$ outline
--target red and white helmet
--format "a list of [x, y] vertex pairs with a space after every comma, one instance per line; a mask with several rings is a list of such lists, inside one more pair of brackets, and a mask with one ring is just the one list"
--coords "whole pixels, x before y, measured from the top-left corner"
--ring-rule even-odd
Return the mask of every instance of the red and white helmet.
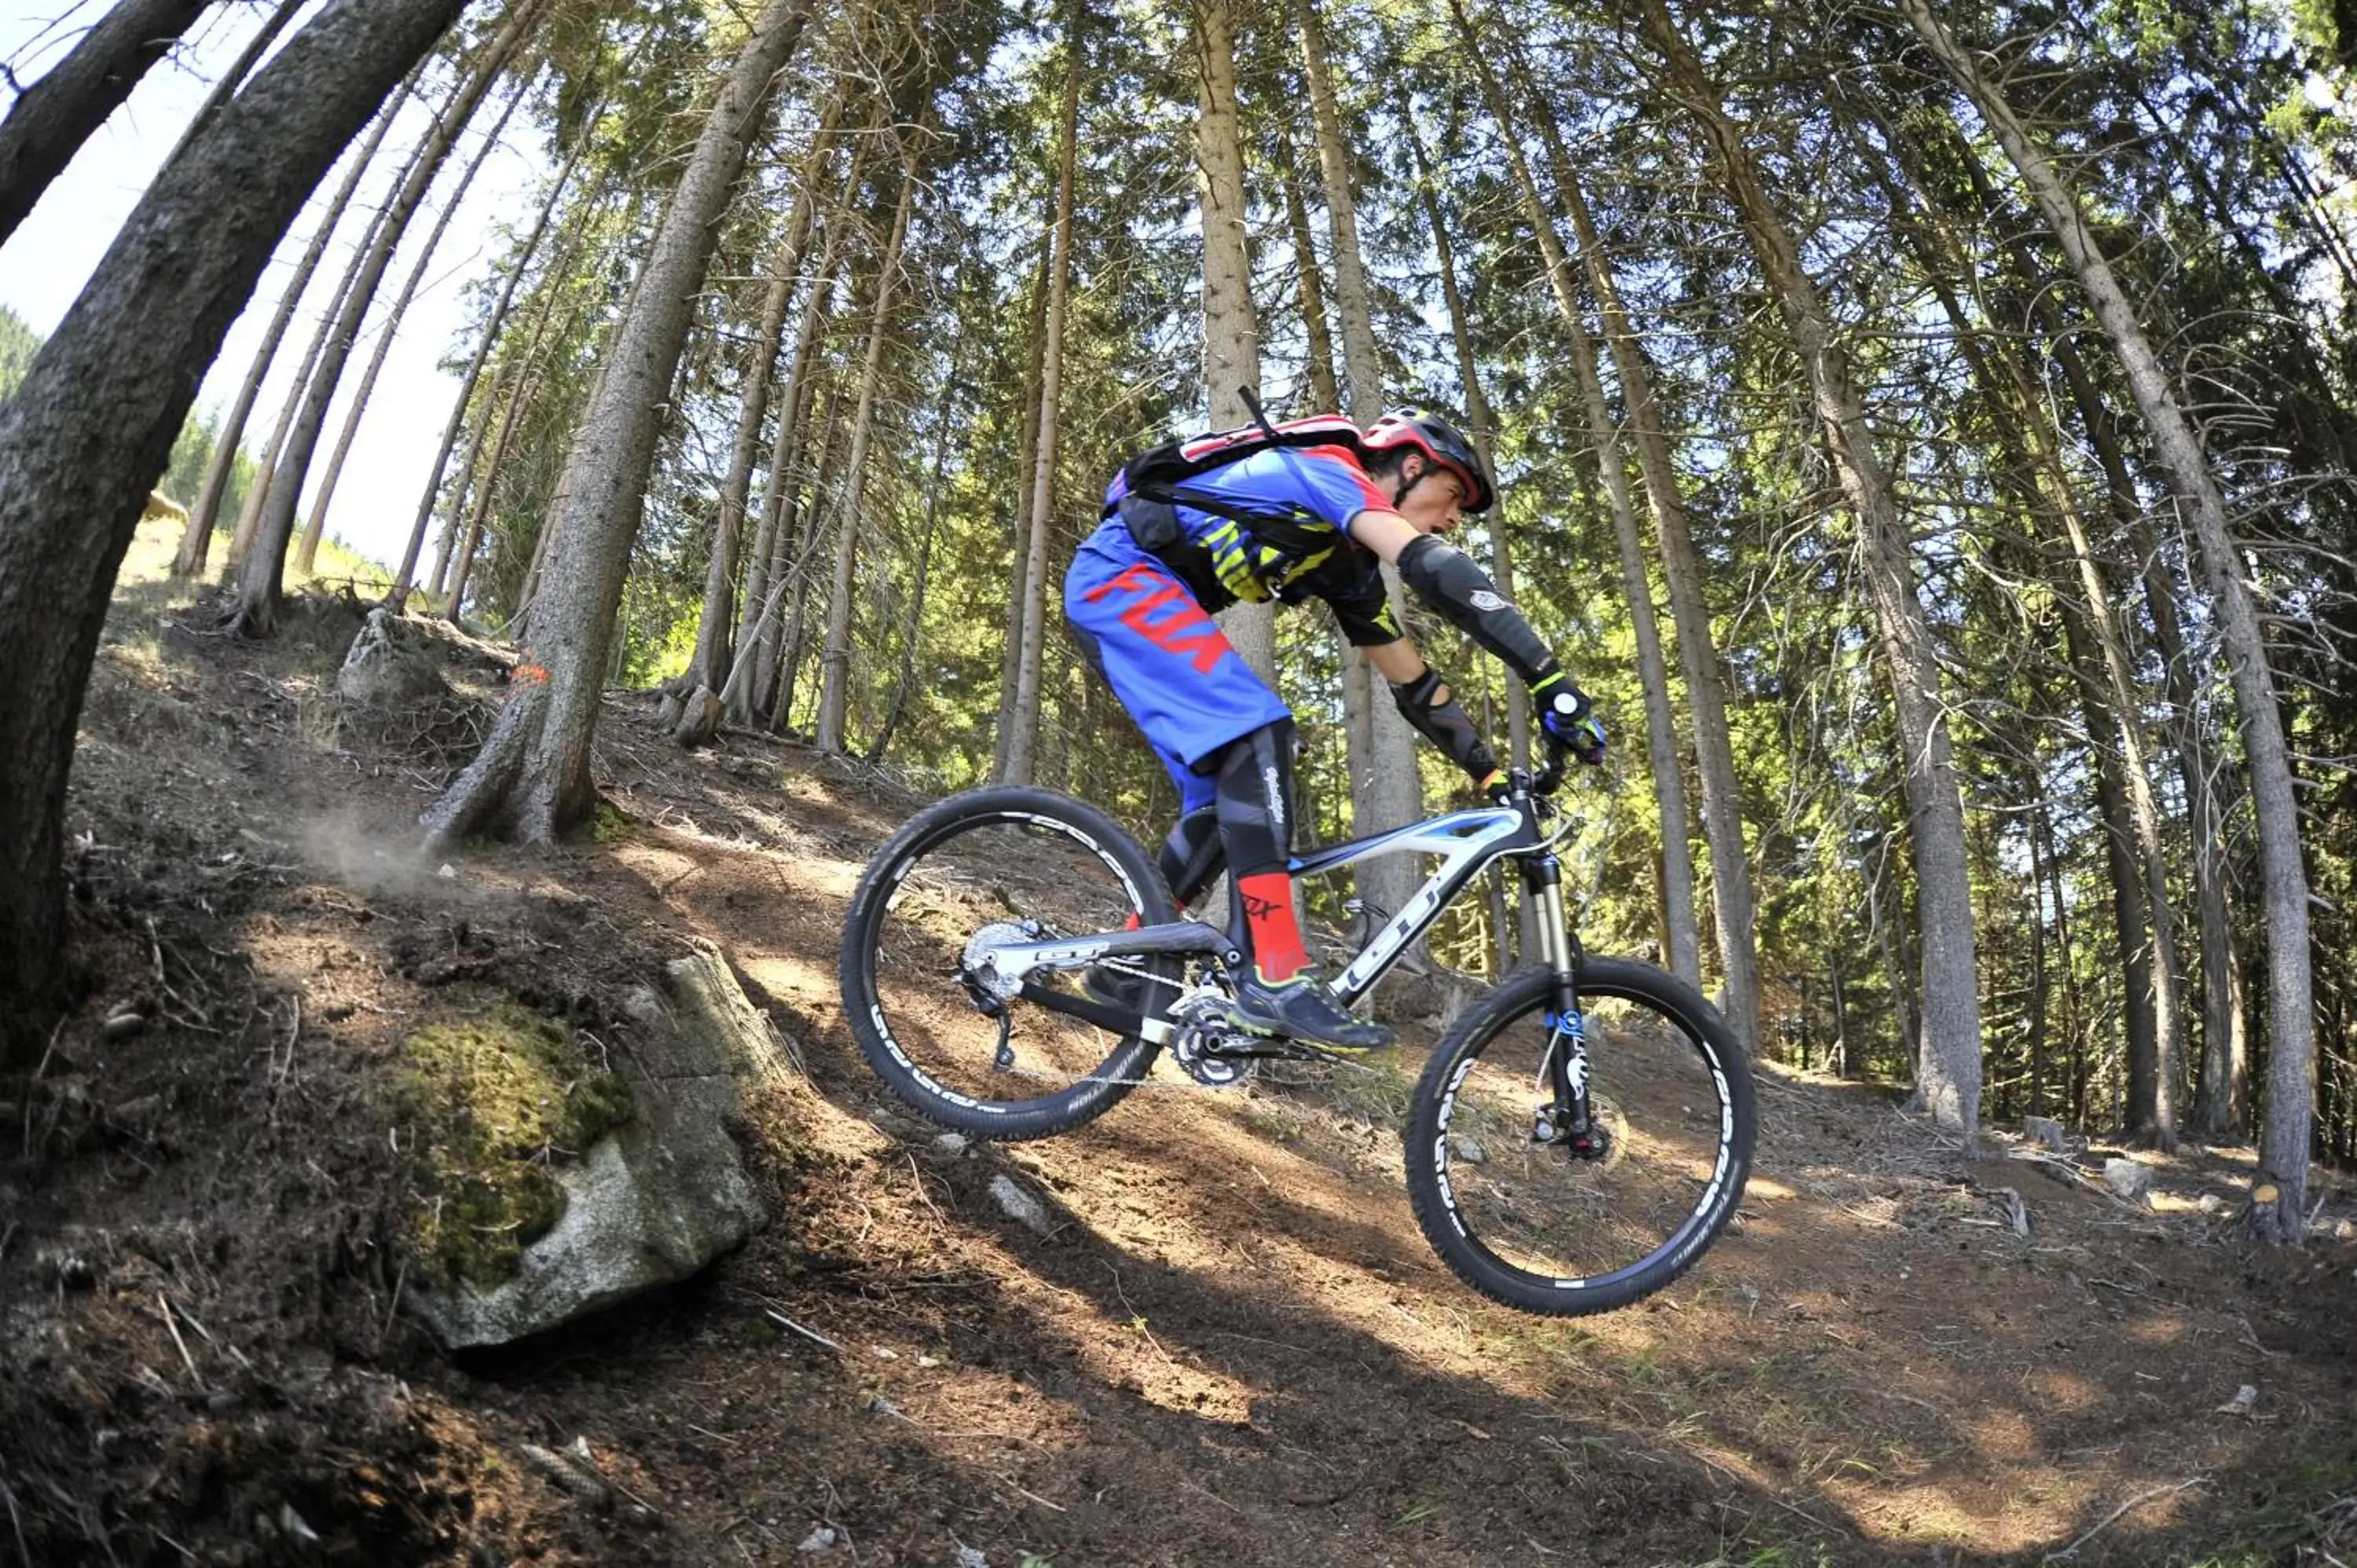
[[1486, 510], [1494, 499], [1494, 489], [1470, 441], [1446, 420], [1426, 409], [1402, 408], [1385, 413], [1363, 432], [1362, 442], [1372, 454], [1404, 446], [1425, 455], [1429, 463], [1445, 469], [1458, 480], [1465, 496], [1462, 510], [1471, 514]]

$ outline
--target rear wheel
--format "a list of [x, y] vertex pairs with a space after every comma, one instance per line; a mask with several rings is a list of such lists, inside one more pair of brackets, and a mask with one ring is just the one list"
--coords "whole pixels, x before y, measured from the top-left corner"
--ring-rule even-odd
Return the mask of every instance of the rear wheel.
[[1593, 1126], [1600, 1133], [1582, 1148], [1547, 1140], [1547, 1055], [1569, 1039], [1550, 1021], [1552, 982], [1544, 971], [1519, 972], [1459, 1022], [1430, 1057], [1418, 1086], [1405, 1141], [1407, 1186], [1420, 1226], [1435, 1250], [1464, 1281], [1492, 1299], [1526, 1311], [1566, 1316], [1610, 1310], [1660, 1290], [1692, 1264], [1733, 1216], [1748, 1175], [1756, 1130], [1749, 1071], [1724, 1020], [1704, 999], [1674, 977], [1640, 962], [1586, 958], [1577, 983]]
[[[1006, 1024], [982, 1012], [960, 977], [966, 957], [992, 944], [1092, 935], [1174, 919], [1170, 897], [1150, 859], [1129, 834], [1100, 810], [1050, 790], [1009, 787], [976, 790], [936, 803], [906, 824], [873, 858], [850, 904], [838, 967], [847, 1022], [868, 1064], [905, 1103], [941, 1125], [994, 1139], [1020, 1140], [1069, 1131], [1104, 1112], [1146, 1073], [1158, 1047], [1138, 1036], [1121, 1036], [1018, 997], [1005, 1002]], [[1173, 959], [1117, 960], [1131, 984], [1161, 1000], [1174, 996], [1179, 961]], [[1042, 975], [1034, 983], [1079, 994], [1080, 975]]]

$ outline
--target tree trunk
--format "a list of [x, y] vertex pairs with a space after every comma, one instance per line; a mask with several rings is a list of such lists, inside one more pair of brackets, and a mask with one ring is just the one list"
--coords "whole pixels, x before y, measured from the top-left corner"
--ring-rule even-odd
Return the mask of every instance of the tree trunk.
[[177, 140], [171, 156], [185, 149], [238, 92], [257, 63], [305, 5], [307, 0], [281, 0], [216, 82]]
[[333, 0], [150, 186], [0, 417], [0, 666], [12, 671], [0, 698], [0, 1014], [20, 1048], [62, 996], [66, 887], [60, 862], [66, 789], [81, 703], [116, 573], [208, 365], [288, 226], [345, 145], [460, 11], [463, 0]]
[[1725, 983], [1724, 1012], [1748, 1054], [1759, 1050], [1759, 961], [1754, 933], [1755, 902], [1744, 831], [1741, 790], [1735, 769], [1721, 664], [1678, 478], [1646, 360], [1624, 306], [1571, 157], [1551, 113], [1524, 83], [1525, 97], [1541, 106], [1536, 116], [1560, 199], [1568, 211], [1595, 293], [1620, 383], [1654, 523], [1692, 717], [1706, 843], [1710, 849], [1713, 912]]
[[[802, 387], [781, 411], [781, 419], [792, 419], [793, 430], [781, 429], [773, 458], [770, 497], [765, 500], [767, 545], [760, 605], [745, 636], [722, 698], [726, 714], [745, 714], [745, 723], [775, 718], [770, 704], [781, 660], [780, 610], [790, 590], [796, 596], [791, 639], [800, 638], [801, 598], [806, 585], [813, 542], [803, 542], [799, 496], [803, 456], [814, 400], [813, 381], [798, 361], [792, 375]], [[833, 280], [822, 273], [818, 287], [832, 292]], [[808, 343], [798, 343], [798, 360], [807, 354]], [[807, 312], [798, 338], [812, 326]], [[833, 422], [832, 401], [824, 418]], [[823, 466], [825, 453], [822, 450], [815, 463]], [[754, 607], [748, 591], [748, 610]]]
[[270, 490], [242, 564], [240, 595], [228, 622], [240, 635], [260, 638], [274, 634], [286, 555], [305, 480], [345, 367], [380, 283], [406, 229], [473, 114], [539, 16], [540, 0], [521, 0], [473, 68], [427, 138], [420, 156], [381, 218], [373, 242], [361, 257], [320, 360], [304, 390], [301, 409], [276, 461]]
[[335, 490], [382, 372], [407, 312], [426, 277], [439, 246], [480, 169], [499, 144], [512, 113], [522, 102], [528, 83], [519, 89], [465, 168], [382, 324], [371, 358], [350, 396], [347, 418], [318, 483], [307, 523], [296, 548], [296, 569], [307, 574], [312, 571]]
[[[1032, 491], [1028, 469], [1037, 447], [1049, 268], [1052, 260], [1053, 218], [1041, 230], [1039, 263], [1031, 285], [1028, 332], [1024, 341], [1026, 373], [1020, 388], [1021, 413], [1015, 453], [1017, 508], [1012, 534], [1013, 559], [1008, 582], [1018, 586], [1028, 581]], [[997, 703], [993, 732], [992, 779], [1004, 779], [1007, 748], [1011, 741], [1022, 645], [1028, 607], [1021, 592], [1010, 593], [1001, 658]]]
[[1280, 116], [1274, 126], [1275, 166], [1286, 205], [1288, 227], [1295, 257], [1301, 312], [1307, 340], [1307, 368], [1311, 399], [1317, 410], [1339, 412], [1342, 403], [1335, 374], [1332, 339], [1314, 236], [1297, 175], [1290, 124]]
[[[779, 651], [779, 606], [799, 531], [802, 456], [807, 448], [810, 413], [819, 376], [813, 370], [838, 284], [834, 253], [841, 232], [848, 224], [848, 182], [845, 199], [827, 230], [811, 297], [799, 322], [785, 386], [780, 397], [780, 424], [772, 452], [757, 554], [762, 572], [758, 593], [764, 607], [744, 639], [751, 657], [748, 674], [723, 707], [731, 722], [748, 725], [770, 713]], [[754, 592], [748, 584], [748, 607], [751, 607]], [[856, 158], [848, 180], [856, 177]]]
[[2303, 1229], [2314, 1108], [2315, 1047], [2308, 884], [2299, 839], [2298, 810], [2271, 667], [2219, 484], [2191, 424], [2179, 407], [2167, 373], [2070, 190], [1991, 81], [1921, 0], [1900, 0], [1911, 26], [1973, 102], [2053, 231], [2120, 362], [2165, 474], [2194, 527], [2233, 678], [2256, 816], [2269, 943], [2270, 1092], [2261, 1155], [2263, 1189], [2273, 1188], [2272, 1200], [2254, 1200], [2254, 1228], [2278, 1242], [2298, 1242]]
[[[1398, 109], [1407, 134], [1419, 191], [1434, 244], [1470, 434], [1484, 471], [1496, 474], [1495, 425], [1482, 386], [1470, 319], [1458, 279], [1453, 243], [1411, 101], [1404, 94]], [[1531, 758], [1529, 694], [1518, 681], [1504, 682], [1509, 736], [1508, 768], [1528, 768]], [[1491, 546], [1493, 581], [1499, 594], [1512, 603], [1517, 592], [1508, 528], [1501, 504], [1489, 519], [1487, 529]], [[1521, 951], [1536, 952], [1540, 943], [1536, 909], [1516, 886]], [[1511, 965], [1510, 936], [1501, 918], [1497, 934], [1501, 976]], [[1641, 659], [1644, 637], [1655, 636], [1655, 662], [1659, 663], [1657, 633], [1652, 632], [1649, 594], [1641, 601], [1647, 625], [1640, 630]], [[1501, 875], [1492, 885], [1493, 896], [1502, 901], [1506, 878]], [[1691, 897], [1687, 904], [1688, 956], [1693, 953]]]
[[[830, 103], [815, 131], [774, 260], [760, 323], [748, 357], [729, 466], [718, 498], [696, 644], [681, 685], [690, 694], [698, 687], [718, 693], [732, 674], [740, 534], [769, 408], [780, 343], [797, 283], [802, 252], [814, 203], [815, 184], [830, 148], [843, 99], [839, 91]], [[707, 744], [716, 731], [724, 710], [716, 703], [699, 707], [700, 722], [683, 726], [676, 737], [687, 744]], [[748, 588], [759, 593], [758, 572]]]
[[2228, 908], [2228, 872], [2223, 815], [2218, 804], [2220, 770], [2233, 767], [2203, 734], [2194, 668], [2178, 610], [2182, 592], [2136, 497], [2108, 410], [2087, 376], [2069, 334], [2057, 332], [2049, 345], [2065, 375], [2103, 466], [2115, 515], [2127, 529], [2128, 569], [2140, 578], [2171, 708], [2171, 736], [2186, 795], [2202, 983], [2202, 1068], [2193, 1114], [2194, 1131], [2212, 1143], [2233, 1139], [2243, 1121], [2246, 1061], [2237, 976], [2237, 937]]
[[1909, 536], [1888, 474], [1875, 451], [1846, 352], [1784, 223], [1762, 186], [1742, 132], [1729, 118], [1696, 56], [1677, 31], [1663, 0], [1638, 0], [1644, 30], [1664, 59], [1667, 91], [1698, 124], [1808, 376], [1814, 407], [1860, 532], [1860, 552], [1893, 684], [1905, 790], [1917, 872], [1922, 974], [1923, 1043], [1919, 1090], [1936, 1122], [1970, 1138], [1977, 1133], [1982, 1071], [1976, 953], [1964, 820], [1932, 634], [1915, 585]]
[[[294, 425], [304, 403], [304, 392], [326, 353], [345, 303], [357, 282], [361, 261], [372, 248], [385, 220], [391, 192], [386, 202], [374, 209], [317, 322], [300, 366], [292, 380], [270, 438], [259, 455], [257, 473], [243, 499], [224, 564], [224, 580], [240, 576], [268, 502], [273, 484]], [[418, 164], [425, 148], [423, 142], [413, 147], [393, 179], [393, 189], [399, 189]]]
[[[2133, 1133], [2167, 1151], [2176, 1147], [2176, 1084], [2185, 1052], [2185, 1011], [2159, 809], [2151, 786], [2151, 765], [2142, 720], [2143, 696], [2121, 628], [2111, 609], [2112, 593], [2101, 572], [2078, 510], [2066, 489], [2057, 499], [2104, 675], [2125, 775], [2151, 935], [2151, 1040], [2148, 1051], [2130, 1053], [2127, 1126]], [[2059, 456], [2047, 442], [2032, 408], [2019, 422], [2056, 484], [2068, 487]], [[2104, 731], [2090, 730], [2099, 745]]]
[[[1406, 130], [1425, 213], [1432, 236], [1470, 435], [1486, 472], [1496, 474], [1496, 425], [1482, 386], [1470, 317], [1459, 285], [1449, 228], [1439, 203], [1437, 183], [1416, 124], [1413, 105], [1404, 98], [1398, 109]], [[1507, 681], [1504, 693], [1510, 739], [1509, 767], [1527, 767], [1530, 757], [1530, 720], [1528, 693], [1518, 682]], [[1500, 594], [1511, 602], [1516, 592], [1512, 552], [1502, 506], [1488, 519], [1487, 530], [1491, 544], [1493, 581]]]
[[827, 478], [831, 473], [845, 376], [829, 375], [824, 411], [813, 426], [818, 441], [807, 449], [816, 454], [809, 466], [814, 482], [797, 527], [780, 537], [781, 549], [788, 535], [798, 533], [800, 548], [794, 553], [790, 574], [792, 585], [791, 609], [777, 646], [775, 665], [770, 679], [769, 728], [775, 735], [790, 727], [805, 636], [805, 614], [812, 567], [825, 539], [830, 515], [827, 504]]
[[[285, 288], [239, 392], [216, 436], [216, 444], [197, 503], [193, 507], [171, 570], [175, 576], [190, 577], [203, 574], [210, 542], [242, 443], [245, 427], [271, 365], [306, 292], [361, 179], [407, 100], [415, 81], [413, 73], [382, 109], [339, 185]], [[289, 9], [303, 0], [288, 0]]]
[[844, 492], [837, 520], [816, 743], [822, 752], [846, 752], [853, 634], [856, 550], [863, 530], [866, 470], [880, 390], [885, 350], [890, 338], [895, 286], [918, 181], [920, 145], [927, 133], [920, 123], [903, 157], [900, 188], [891, 231], [878, 265], [872, 316], [844, 477]]
[[210, 0], [120, 0], [85, 35], [78, 45], [16, 100], [0, 129], [0, 242], [5, 242], [87, 140], [128, 97], [150, 68], [174, 46], [209, 5]]
[[2171, 736], [2186, 796], [2202, 985], [2202, 1053], [2191, 1129], [2209, 1143], [2232, 1141], [2243, 1126], [2247, 1064], [2238, 973], [2237, 936], [2228, 908], [2229, 873], [2218, 778], [2233, 764], [2212, 745], [2202, 730], [2194, 664], [2179, 612], [2182, 590], [2145, 512], [2125, 456], [2117, 424], [2087, 371], [2068, 325], [2060, 321], [2049, 291], [2034, 285], [2038, 274], [2023, 244], [2013, 248], [2016, 267], [2032, 285], [2029, 302], [2049, 338], [2044, 347], [2062, 371], [2086, 436], [2103, 470], [2113, 516], [2126, 532], [2127, 563], [2118, 564], [2139, 578], [2164, 671], [2164, 684], [2171, 710]]
[[[423, 542], [438, 502], [448, 465], [481, 376], [501, 339], [517, 293], [558, 206], [587, 148], [585, 136], [552, 181], [533, 226], [519, 250], [488, 317], [475, 353], [470, 358], [424, 487], [409, 539], [383, 604], [397, 613], [404, 610]], [[445, 528], [428, 585], [429, 596], [443, 582], [465, 499], [463, 487], [452, 499], [449, 523]], [[493, 409], [487, 405], [466, 465], [470, 475], [480, 451], [480, 433], [490, 426]], [[577, 231], [559, 256], [568, 263], [581, 237]], [[551, 278], [562, 274], [561, 265], [551, 269]]]
[[[1565, 278], [1560, 285], [1559, 300], [1590, 433], [1590, 450], [1608, 495], [1627, 602], [1636, 639], [1640, 680], [1645, 701], [1649, 765], [1662, 823], [1661, 872], [1668, 968], [1690, 983], [1701, 988], [1698, 923], [1682, 764], [1652, 586], [1629, 487], [1624, 455], [1599, 378], [1596, 348]], [[1757, 1038], [1738, 1035], [1748, 1056], [1757, 1052]], [[1738, 1016], [1730, 1007], [1729, 1024]]]
[[[1316, 0], [1292, 0], [1316, 127], [1335, 275], [1335, 306], [1340, 320], [1349, 416], [1362, 426], [1372, 424], [1384, 412], [1382, 366], [1372, 322], [1372, 296], [1360, 249], [1349, 150], [1334, 93]], [[1352, 759], [1353, 833], [1361, 837], [1415, 822], [1424, 815], [1415, 733], [1382, 685], [1382, 679], [1359, 649], [1343, 649], [1346, 701], [1355, 682], [1365, 712], [1364, 749]], [[1403, 909], [1422, 881], [1421, 869], [1413, 856], [1392, 855], [1363, 864], [1354, 871], [1361, 897], [1388, 915]], [[1387, 564], [1382, 572], [1396, 616], [1402, 597], [1397, 572]]]
[[617, 327], [596, 395], [576, 434], [550, 525], [559, 530], [534, 614], [526, 672], [476, 758], [422, 821], [433, 840], [489, 829], [529, 842], [547, 842], [587, 815], [594, 801], [590, 753], [624, 577], [641, 514], [662, 406], [667, 402], [723, 215], [778, 75], [802, 32], [808, 0], [768, 0], [707, 115], [701, 134], [650, 248], [628, 313]]
[[[2074, 946], [2061, 861], [2054, 842], [2052, 813], [2041, 810], [2034, 822], [2043, 850], [2042, 858], [2049, 886], [2048, 902], [2053, 911], [2055, 961], [2064, 978], [2061, 997], [2061, 1032], [2066, 1040], [2078, 1037], [2078, 988], [2070, 982], [2074, 972]], [[2028, 1110], [2031, 1114], [2050, 1114], [2046, 1088], [2050, 1063], [2047, 1058], [2034, 1058]]]
[[[1974, 324], [1946, 280], [1961, 271], [1953, 248], [1907, 209], [1904, 195], [1888, 176], [1883, 182], [1899, 231], [1908, 239], [1955, 332], [1958, 350], [1996, 411], [1999, 443], [2010, 458], [2006, 482], [2036, 532], [2058, 518], [2071, 550], [2083, 613], [2070, 614], [2068, 587], [2056, 585], [2065, 606], [2066, 639], [2096, 756], [2100, 796], [2106, 786], [2115, 810], [2124, 786], [2135, 834], [2133, 855], [2113, 861], [2114, 874], [2143, 875], [2141, 897], [2117, 903], [2122, 915], [2135, 906], [2144, 921], [2121, 932], [2121, 953], [2136, 985], [2126, 998], [2128, 1042], [2126, 1127], [2165, 1151], [2175, 1148], [2175, 1087], [2184, 1051], [2185, 1017], [2161, 820], [2153, 792], [2142, 713], [2146, 704], [2124, 632], [2111, 607], [2115, 591], [2105, 583], [2082, 518], [2076, 486], [2040, 406], [2042, 388], [2015, 356], [1996, 360], [1983, 350]], [[2117, 738], [2121, 759], [2117, 764], [2102, 753], [2107, 737]], [[2117, 832], [2124, 824], [2111, 814], [2106, 828]], [[2148, 928], [2150, 950], [2140, 950]]]
[[1068, 23], [1066, 79], [1062, 113], [1058, 204], [1043, 336], [1039, 431], [1031, 482], [1030, 528], [1021, 588], [1025, 620], [1003, 783], [1033, 783], [1038, 763], [1047, 606], [1046, 588], [1059, 445], [1063, 345], [1070, 292], [1080, 91], [1084, 62], [1080, 31], [1084, 12], [1076, 0]]
[[[1251, 418], [1244, 391], [1257, 396], [1261, 385], [1260, 338], [1251, 286], [1248, 218], [1237, 110], [1232, 9], [1229, 0], [1203, 0], [1198, 10], [1196, 39], [1198, 72], [1197, 183], [1204, 252], [1201, 295], [1207, 413], [1213, 429], [1234, 428]], [[1273, 686], [1275, 677], [1275, 637], [1273, 604], [1237, 604], [1218, 616], [1223, 633], [1248, 666]]]
[[[2214, 1142], [2232, 1138], [2242, 1120], [2245, 1058], [2236, 959], [2237, 938], [2227, 907], [2228, 867], [2217, 779], [2233, 764], [2209, 743], [2201, 723], [2195, 670], [2177, 607], [2186, 594], [2163, 553], [2128, 466], [2116, 420], [2088, 372], [2076, 344], [2076, 322], [2062, 317], [2044, 267], [2018, 233], [2005, 242], [2020, 293], [2002, 305], [2035, 322], [2047, 336], [2042, 345], [2025, 338], [2018, 347], [2025, 358], [2042, 350], [2062, 372], [2083, 432], [2103, 473], [2110, 511], [2126, 538], [2126, 560], [2114, 559], [2114, 569], [2140, 577], [2171, 711], [2171, 738], [2186, 795], [2202, 979], [2202, 1064], [2193, 1119], [2199, 1135]], [[2001, 200], [1976, 159], [1958, 162], [1984, 209], [1995, 209]], [[2018, 367], [2015, 379], [2043, 377], [2042, 360]], [[1913, 143], [1893, 134], [1890, 145], [1905, 158]]]
[[[544, 341], [553, 346], [566, 339], [580, 317], [580, 306], [568, 313], [563, 327], [551, 337], [549, 329], [564, 291], [553, 285], [546, 292], [531, 338], [495, 379], [452, 499], [454, 527], [463, 512], [467, 522], [453, 558], [447, 587], [438, 589], [440, 616], [457, 623], [478, 544], [492, 511], [507, 452], [516, 426], [537, 389]], [[487, 462], [485, 442], [496, 421], [497, 435], [490, 440]], [[467, 508], [470, 491], [474, 492], [471, 510]], [[567, 244], [567, 260], [576, 246]], [[519, 595], [519, 613], [525, 599]]]
[[1661, 883], [1667, 964], [1675, 974], [1700, 987], [1699, 942], [1683, 771], [1651, 581], [1640, 542], [1623, 457], [1598, 375], [1596, 350], [1577, 296], [1573, 273], [1516, 134], [1503, 95], [1461, 5], [1451, 5], [1459, 38], [1476, 69], [1491, 117], [1499, 128], [1529, 225], [1537, 242], [1559, 315], [1570, 342], [1596, 461], [1612, 516], [1626, 596], [1636, 640], [1641, 684], [1646, 704], [1648, 758], [1662, 829]]
[[940, 518], [942, 496], [946, 478], [952, 423], [963, 384], [970, 317], [961, 312], [959, 328], [936, 416], [935, 438], [925, 497], [925, 515], [903, 635], [900, 666], [888, 710], [865, 758], [871, 765], [881, 762], [902, 718], [914, 682], [930, 570]]
[[2121, 724], [2110, 686], [2098, 669], [2100, 658], [2090, 647], [2084, 615], [2067, 600], [2062, 607], [2067, 659], [2079, 693], [2083, 724], [2090, 737], [2097, 822], [2103, 833], [2120, 968], [2124, 1044], [2131, 1081], [2160, 1056], [2160, 1000], [2169, 993], [2156, 983], [2155, 948], [2147, 936], [2153, 926], [2148, 886], [2141, 874], [2136, 828], [2120, 758], [2106, 740], [2120, 734]]

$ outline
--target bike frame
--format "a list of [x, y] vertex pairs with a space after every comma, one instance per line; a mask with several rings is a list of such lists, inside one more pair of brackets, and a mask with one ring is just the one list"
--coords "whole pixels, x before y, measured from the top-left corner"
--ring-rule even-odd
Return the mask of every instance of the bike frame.
[[[1439, 855], [1440, 866], [1338, 975], [1333, 990], [1346, 1006], [1364, 995], [1480, 871], [1501, 858], [1521, 858], [1523, 879], [1536, 908], [1543, 961], [1559, 982], [1558, 1013], [1571, 1014], [1577, 954], [1562, 906], [1560, 863], [1554, 852], [1555, 835], [1539, 822], [1536, 802], [1519, 775], [1509, 804], [1466, 810], [1291, 858], [1290, 875], [1318, 875], [1388, 854], [1419, 853]], [[1196, 919], [1121, 932], [1005, 946], [995, 950], [987, 962], [996, 989], [1103, 1027], [1168, 1044], [1175, 1032], [1170, 1023], [1031, 983], [1030, 974], [1082, 968], [1104, 959], [1182, 954], [1209, 956], [1232, 968], [1243, 961], [1234, 936]]]

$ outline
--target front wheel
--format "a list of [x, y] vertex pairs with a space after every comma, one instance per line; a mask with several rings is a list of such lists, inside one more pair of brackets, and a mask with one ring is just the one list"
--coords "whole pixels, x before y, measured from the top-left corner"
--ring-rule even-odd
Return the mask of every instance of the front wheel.
[[1416, 1219], [1432, 1247], [1466, 1283], [1510, 1307], [1557, 1316], [1611, 1311], [1661, 1289], [1690, 1266], [1732, 1218], [1749, 1172], [1757, 1121], [1749, 1068], [1723, 1018], [1688, 985], [1651, 966], [1621, 960], [1583, 959], [1577, 983], [1593, 1133], [1574, 1144], [1560, 1141], [1550, 1121], [1549, 1052], [1568, 1050], [1572, 1036], [1552, 1018], [1552, 981], [1544, 971], [1519, 972], [1460, 1021], [1432, 1054], [1420, 1080], [1405, 1140], [1406, 1178]]
[[[1000, 786], [938, 801], [909, 822], [876, 854], [851, 900], [838, 961], [846, 1023], [870, 1067], [904, 1102], [940, 1125], [992, 1139], [1011, 1141], [1061, 1133], [1101, 1115], [1144, 1077], [1159, 1047], [1138, 1036], [1121, 1037], [1027, 1000], [1000, 1003], [1004, 1019], [985, 1013], [960, 977], [968, 955], [992, 944], [1102, 934], [1174, 919], [1170, 897], [1150, 858], [1114, 821], [1087, 803], [1044, 789]], [[1178, 961], [1165, 958], [1120, 961], [1130, 981], [1174, 993]], [[1081, 976], [1043, 974], [1039, 984], [1076, 993]]]

